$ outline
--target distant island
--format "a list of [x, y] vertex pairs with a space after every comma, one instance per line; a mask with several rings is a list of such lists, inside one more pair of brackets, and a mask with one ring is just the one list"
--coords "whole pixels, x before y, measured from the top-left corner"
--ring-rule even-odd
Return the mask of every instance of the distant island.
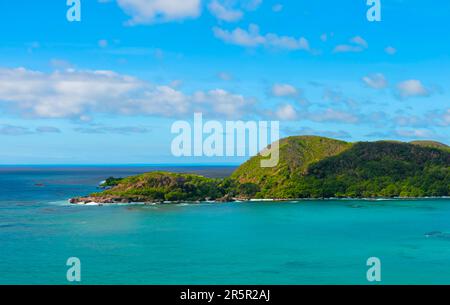
[[240, 200], [262, 199], [278, 200], [301, 199], [346, 198], [393, 198], [442, 197], [450, 195], [450, 147], [442, 143], [431, 141], [415, 141], [408, 143], [395, 141], [359, 142], [353, 143], [317, 136], [294, 136], [280, 140], [280, 159], [278, 165], [272, 168], [261, 168], [260, 163], [262, 156], [258, 155], [250, 159], [239, 167], [231, 176], [224, 179], [207, 178], [199, 175], [164, 172], [152, 172], [125, 178], [110, 178], [103, 182], [104, 191], [87, 196], [70, 199], [71, 203], [77, 204], [100, 203], [127, 203], [138, 202], [153, 203], [200, 202], [204, 201], [225, 202]]

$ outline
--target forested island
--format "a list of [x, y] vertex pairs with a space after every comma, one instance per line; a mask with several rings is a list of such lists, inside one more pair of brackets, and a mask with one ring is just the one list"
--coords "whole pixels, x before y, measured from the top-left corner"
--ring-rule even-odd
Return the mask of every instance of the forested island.
[[315, 136], [295, 136], [280, 140], [280, 159], [278, 165], [272, 168], [260, 167], [261, 155], [255, 156], [243, 164], [229, 177], [222, 179], [209, 178], [197, 175], [165, 172], [152, 172], [125, 178], [108, 178], [103, 185], [107, 190], [84, 197], [74, 198], [69, 202], [80, 204], [93, 202], [100, 203], [122, 203], [139, 202], [152, 203], [175, 202], [199, 202], [204, 201], [227, 202], [237, 200], [264, 199], [282, 200], [297, 199], [346, 198], [393, 198], [442, 197], [450, 195], [450, 147], [441, 143], [430, 141], [416, 141], [408, 143], [393, 141], [361, 142], [351, 143], [333, 139]]

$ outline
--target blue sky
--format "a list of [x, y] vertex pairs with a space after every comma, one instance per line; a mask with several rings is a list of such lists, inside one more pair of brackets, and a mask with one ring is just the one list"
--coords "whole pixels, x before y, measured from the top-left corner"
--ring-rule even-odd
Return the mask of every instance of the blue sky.
[[366, 12], [369, 8], [364, 0], [317, 1], [269, 0], [81, 0], [81, 22], [68, 22], [66, 1], [40, 1], [16, 0], [0, 2], [0, 118], [0, 164], [175, 163], [235, 163], [243, 160], [236, 158], [219, 158], [177, 159], [171, 155], [170, 146], [173, 137], [169, 128], [177, 119], [191, 120], [195, 111], [202, 111], [204, 119], [237, 120], [280, 120], [281, 135], [315, 134], [352, 141], [432, 139], [450, 144], [450, 33], [449, 29], [450, 1], [438, 0], [431, 5], [424, 1], [381, 0], [382, 22], [368, 22]]

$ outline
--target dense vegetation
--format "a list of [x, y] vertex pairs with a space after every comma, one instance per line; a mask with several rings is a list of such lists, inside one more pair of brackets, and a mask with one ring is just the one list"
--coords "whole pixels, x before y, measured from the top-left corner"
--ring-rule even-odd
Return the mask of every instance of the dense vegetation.
[[110, 188], [118, 185], [121, 180], [122, 182], [123, 178], [119, 178], [109, 177], [102, 183], [100, 185], [101, 188]]
[[210, 199], [213, 200], [223, 197], [227, 190], [225, 180], [206, 178], [201, 176], [188, 174], [179, 174], [163, 172], [152, 172], [140, 175], [124, 178], [117, 181], [118, 183], [111, 189], [91, 195], [94, 197], [117, 197], [124, 198], [130, 201], [201, 201]]
[[286, 138], [280, 141], [280, 159], [278, 165], [272, 168], [264, 168], [260, 166], [261, 156], [255, 156], [238, 168], [229, 178], [223, 179], [206, 178], [198, 175], [156, 172], [120, 179], [108, 178], [104, 184], [112, 188], [91, 196], [95, 198], [111, 198], [129, 201], [198, 201], [211, 200], [226, 201], [236, 197], [241, 199], [260, 198], [288, 199], [293, 198], [368, 197], [405, 197], [450, 196], [450, 148], [444, 144], [428, 141], [421, 141], [406, 143], [390, 141], [349, 143], [321, 137], [308, 136]]
[[272, 168], [263, 168], [260, 166], [262, 157], [258, 155], [252, 158], [242, 165], [232, 174], [231, 178], [235, 180], [240, 184], [252, 183], [258, 186], [259, 191], [252, 195], [262, 198], [291, 198], [310, 197], [306, 196], [295, 197], [298, 192], [292, 192], [298, 187], [299, 179], [292, 179], [295, 177], [303, 177], [308, 171], [308, 166], [313, 163], [338, 154], [350, 148], [352, 144], [337, 140], [312, 136], [303, 136], [301, 137], [289, 137], [281, 140], [279, 144], [280, 154], [278, 165]]
[[[352, 144], [338, 143], [333, 140], [317, 137], [295, 137], [289, 139], [290, 147], [293, 143], [302, 148], [298, 150], [290, 150], [295, 156], [286, 156], [286, 149], [281, 150], [282, 157], [278, 166], [271, 169], [251, 168], [256, 165], [252, 159], [233, 174], [233, 178], [242, 183], [254, 183], [260, 187], [260, 191], [255, 197], [268, 198], [313, 198], [346, 197], [405, 197], [446, 196], [450, 195], [450, 153], [445, 145], [439, 146], [421, 145], [396, 142], [363, 142]], [[310, 147], [317, 147], [318, 142], [323, 144], [320, 154], [317, 159], [302, 157], [316, 151]], [[297, 163], [292, 162], [292, 159], [302, 160]]]

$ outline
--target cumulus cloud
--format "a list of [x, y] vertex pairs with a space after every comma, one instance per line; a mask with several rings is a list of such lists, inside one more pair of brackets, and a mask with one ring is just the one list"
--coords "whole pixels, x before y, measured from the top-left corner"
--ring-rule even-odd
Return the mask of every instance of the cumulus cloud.
[[81, 71], [69, 70], [62, 72], [57, 71], [49, 74], [28, 70], [23, 68], [15, 69], [0, 69], [0, 100], [2, 104], [25, 115], [46, 118], [78, 117], [91, 109], [106, 107], [109, 101], [110, 105], [127, 94], [141, 86], [140, 82], [132, 77], [122, 76], [110, 71]]
[[275, 111], [271, 112], [271, 111], [266, 112], [271, 116], [276, 118], [276, 119], [288, 121], [297, 120], [303, 120], [315, 122], [320, 123], [326, 123], [330, 122], [332, 123], [355, 124], [360, 123], [362, 115], [349, 112], [342, 110], [335, 109], [331, 108], [321, 109], [315, 111], [311, 111], [307, 109], [299, 110], [291, 104], [284, 104], [277, 107]]
[[261, 4], [262, 4], [263, 0], [242, 0], [242, 4], [243, 8], [250, 11], [258, 9]]
[[330, 101], [336, 104], [347, 105], [345, 106], [352, 107], [356, 107], [358, 104], [358, 102], [351, 98], [346, 96], [345, 95], [342, 91], [331, 88], [325, 87], [324, 90], [323, 95], [323, 99], [326, 101]]
[[394, 130], [396, 135], [404, 138], [408, 138], [417, 139], [417, 138], [422, 139], [435, 138], [436, 136], [434, 132], [430, 130], [426, 129], [400, 129], [398, 130]]
[[61, 131], [61, 130], [55, 127], [49, 126], [41, 126], [36, 128], [36, 132], [41, 133], [60, 133]]
[[310, 120], [317, 122], [332, 122], [343, 123], [354, 124], [359, 122], [360, 118], [356, 115], [352, 113], [340, 110], [332, 109], [333, 108], [328, 108], [327, 110], [321, 111], [311, 113], [307, 114], [307, 118]]
[[351, 139], [352, 137], [348, 132], [341, 130], [334, 131], [328, 130], [319, 130], [306, 127], [298, 129], [292, 128], [288, 128], [284, 129], [285, 132], [289, 134], [296, 135], [312, 135], [321, 136], [340, 139]]
[[38, 127], [34, 130], [28, 127], [19, 126], [6, 124], [2, 124], [4, 125], [0, 125], [0, 135], [14, 136], [29, 135], [33, 134], [54, 133], [59, 133], [61, 132], [58, 128], [49, 126], [42, 126]]
[[150, 129], [143, 127], [134, 127], [130, 126], [120, 127], [98, 126], [94, 127], [90, 127], [76, 128], [75, 131], [86, 134], [121, 134], [125, 135], [132, 134], [138, 134], [147, 133], [151, 131]]
[[357, 36], [353, 37], [350, 41], [356, 45], [360, 46], [364, 48], [368, 48], [368, 44], [367, 41], [360, 36]]
[[278, 97], [298, 97], [299, 93], [299, 90], [293, 86], [289, 84], [274, 84], [271, 91], [272, 95]]
[[430, 95], [430, 90], [425, 87], [420, 80], [407, 80], [397, 84], [396, 89], [396, 93], [399, 98], [404, 99], [412, 97], [425, 97]]
[[388, 85], [388, 83], [384, 75], [380, 73], [376, 73], [378, 74], [374, 74], [366, 76], [362, 78], [363, 82], [369, 87], [375, 89], [383, 89], [387, 87]]
[[258, 26], [254, 24], [250, 24], [248, 30], [237, 28], [231, 31], [225, 30], [218, 27], [213, 28], [214, 35], [219, 39], [227, 43], [247, 47], [258, 47], [262, 46], [272, 48], [290, 50], [304, 50], [309, 51], [310, 49], [309, 42], [303, 37], [298, 38], [287, 36], [280, 36], [273, 33], [261, 34]]
[[22, 127], [20, 126], [8, 125], [4, 124], [6, 125], [0, 125], [0, 135], [15, 136], [23, 135], [32, 134], [32, 131], [29, 130], [29, 128]]
[[157, 115], [169, 117], [175, 117], [196, 111], [227, 117], [243, 115], [253, 106], [254, 101], [239, 94], [234, 94], [220, 88], [207, 91], [198, 91], [192, 94], [186, 94], [170, 86], [164, 85], [154, 85], [130, 76], [118, 74], [112, 71], [83, 71], [69, 70], [60, 72], [46, 73], [20, 68], [16, 69], [0, 69], [0, 107], [6, 111], [15, 112], [27, 117], [48, 118], [73, 118], [83, 120], [90, 117], [96, 113], [110, 113], [124, 115]]
[[356, 36], [350, 39], [350, 44], [341, 44], [336, 46], [333, 51], [335, 53], [359, 52], [361, 52], [368, 48], [368, 44], [367, 41], [360, 36]]
[[448, 110], [442, 115], [442, 124], [445, 126], [450, 126], [450, 109], [446, 109]]
[[263, 0], [97, 0], [101, 3], [107, 3], [115, 1], [124, 12], [132, 18], [126, 24], [133, 26], [133, 25], [148, 24], [176, 21], [192, 18], [196, 18], [201, 15], [203, 3], [208, 2], [207, 7], [211, 14], [221, 21], [231, 22], [235, 22], [239, 20], [243, 17], [245, 11], [252, 11], [258, 9]]
[[236, 10], [230, 7], [228, 7], [223, 3], [222, 3], [217, 0], [214, 0], [209, 3], [208, 8], [212, 15], [214, 15], [217, 19], [229, 22], [235, 22], [239, 20], [243, 17], [243, 12], [239, 10]]
[[286, 105], [279, 106], [275, 112], [276, 119], [288, 121], [289, 120], [293, 120], [297, 119], [297, 112], [295, 108], [291, 105], [290, 104], [286, 104]]
[[202, 112], [211, 116], [222, 115], [228, 118], [234, 118], [243, 117], [246, 113], [251, 112], [255, 102], [253, 99], [246, 98], [242, 95], [238, 94], [234, 94], [222, 89], [216, 89], [205, 92], [203, 91], [199, 91], [193, 94], [190, 98], [193, 109], [197, 112]]
[[414, 126], [416, 127], [421, 126], [425, 126], [432, 123], [431, 122], [431, 121], [421, 117], [414, 115], [398, 115], [393, 118], [395, 125], [400, 126]]
[[201, 0], [117, 0], [119, 7], [132, 18], [128, 22], [129, 25], [147, 24], [158, 22], [165, 22], [181, 20], [188, 18], [195, 18], [199, 16], [201, 12]]
[[446, 127], [450, 126], [450, 108], [446, 109], [436, 110], [431, 111], [426, 114], [425, 113], [426, 120], [424, 119], [423, 121], [427, 122], [428, 125], [433, 124], [439, 127]]
[[392, 118], [392, 122], [393, 126], [398, 127], [412, 127], [416, 128], [437, 127], [445, 127], [450, 126], [450, 109], [438, 109], [429, 111], [420, 115], [408, 114], [403, 112], [397, 115]]

